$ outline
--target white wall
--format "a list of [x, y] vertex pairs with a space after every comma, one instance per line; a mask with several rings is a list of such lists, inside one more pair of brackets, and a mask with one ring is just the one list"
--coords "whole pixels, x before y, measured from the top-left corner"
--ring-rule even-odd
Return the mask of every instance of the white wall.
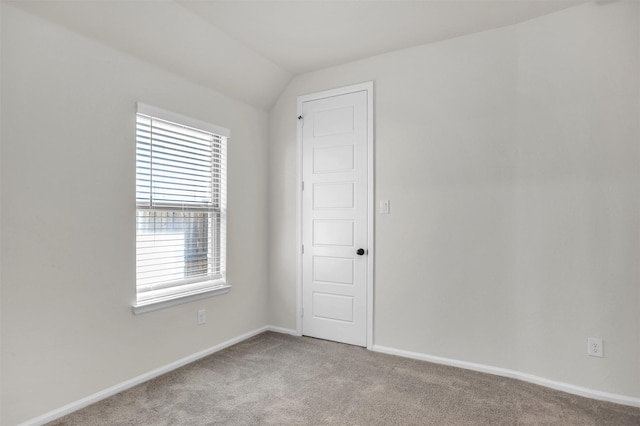
[[[1, 304], [2, 342], [2, 424], [10, 425], [30, 419], [154, 369], [265, 325], [267, 289], [267, 113], [223, 96], [2, 3], [1, 152], [2, 300]], [[228, 194], [228, 281], [235, 286], [229, 294], [139, 316], [131, 315], [135, 281], [134, 240], [135, 102], [140, 101], [230, 128]], [[207, 325], [196, 327], [196, 309], [207, 308]]]
[[[513, 26], [392, 53], [294, 78], [270, 113], [270, 323], [295, 329], [296, 201], [296, 96], [370, 80], [375, 80], [375, 172], [376, 200], [391, 199], [391, 215], [376, 215], [374, 343], [382, 346], [509, 369], [557, 381], [636, 398], [640, 395], [640, 156], [640, 4], [632, 1], [584, 5]], [[589, 336], [604, 338], [605, 359], [586, 356], [586, 343]]]

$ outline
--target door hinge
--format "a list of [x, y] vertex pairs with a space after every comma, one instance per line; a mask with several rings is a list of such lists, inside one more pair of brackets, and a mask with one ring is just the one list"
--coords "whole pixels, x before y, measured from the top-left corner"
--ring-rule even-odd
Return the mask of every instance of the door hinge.
[[304, 181], [302, 181], [301, 185], [301, 189], [303, 192], [305, 188]]
[[301, 249], [303, 255], [304, 253], [304, 245], [302, 245], [302, 251]]
[[301, 317], [304, 317], [304, 308], [301, 308]]

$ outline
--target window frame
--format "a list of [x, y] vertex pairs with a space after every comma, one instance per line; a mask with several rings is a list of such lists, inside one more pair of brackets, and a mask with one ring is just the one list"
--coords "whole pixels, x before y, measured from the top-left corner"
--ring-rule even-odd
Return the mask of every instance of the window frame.
[[[228, 293], [231, 287], [226, 278], [226, 171], [227, 166], [226, 151], [227, 141], [230, 136], [229, 129], [139, 102], [136, 102], [136, 182], [139, 176], [138, 153], [140, 146], [138, 135], [140, 128], [138, 116], [148, 116], [152, 127], [154, 119], [212, 134], [214, 139], [219, 138], [220, 155], [219, 168], [214, 170], [212, 162], [212, 177], [217, 174], [219, 178], [216, 201], [206, 208], [201, 205], [176, 202], [154, 202], [150, 195], [148, 201], [140, 202], [136, 197], [136, 222], [141, 212], [155, 212], [178, 211], [182, 213], [206, 213], [206, 221], [210, 223], [207, 231], [209, 250], [213, 251], [214, 244], [218, 247], [217, 253], [220, 262], [219, 269], [215, 275], [210, 274], [193, 277], [186, 276], [168, 283], [151, 284], [156, 287], [147, 291], [147, 298], [140, 298], [138, 275], [139, 262], [137, 253], [139, 232], [136, 225], [136, 264], [135, 301], [132, 305], [132, 312], [136, 315], [180, 304]], [[152, 147], [154, 140], [150, 139], [148, 143]], [[212, 159], [214, 155], [214, 148], [212, 144]]]

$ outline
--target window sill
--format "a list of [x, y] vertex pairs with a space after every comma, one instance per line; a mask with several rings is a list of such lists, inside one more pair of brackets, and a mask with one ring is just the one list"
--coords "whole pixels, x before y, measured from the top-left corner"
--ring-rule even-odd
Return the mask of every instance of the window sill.
[[153, 300], [133, 305], [132, 308], [133, 315], [138, 315], [178, 305], [225, 294], [229, 292], [231, 288], [231, 286], [227, 284], [223, 284], [212, 288], [208, 288], [195, 292], [162, 300]]

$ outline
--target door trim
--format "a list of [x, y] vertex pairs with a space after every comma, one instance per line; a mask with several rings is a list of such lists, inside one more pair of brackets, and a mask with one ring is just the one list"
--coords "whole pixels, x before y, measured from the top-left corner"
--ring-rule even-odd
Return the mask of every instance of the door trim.
[[[374, 240], [374, 148], [373, 81], [362, 83], [334, 89], [303, 95], [297, 97], [297, 116], [302, 115], [304, 102], [364, 91], [367, 91], [367, 152], [368, 158], [367, 195], [368, 199], [367, 208], [367, 235], [368, 241], [366, 299], [367, 317], [366, 334], [366, 346], [370, 351], [373, 347], [373, 331], [374, 263], [375, 257]], [[298, 119], [297, 130], [297, 193], [296, 198], [297, 202], [296, 221], [297, 227], [296, 236], [297, 252], [296, 273], [296, 333], [302, 336], [302, 300], [303, 296], [302, 287], [302, 231], [303, 227], [302, 220], [302, 204], [303, 200], [302, 193], [302, 122]]]

